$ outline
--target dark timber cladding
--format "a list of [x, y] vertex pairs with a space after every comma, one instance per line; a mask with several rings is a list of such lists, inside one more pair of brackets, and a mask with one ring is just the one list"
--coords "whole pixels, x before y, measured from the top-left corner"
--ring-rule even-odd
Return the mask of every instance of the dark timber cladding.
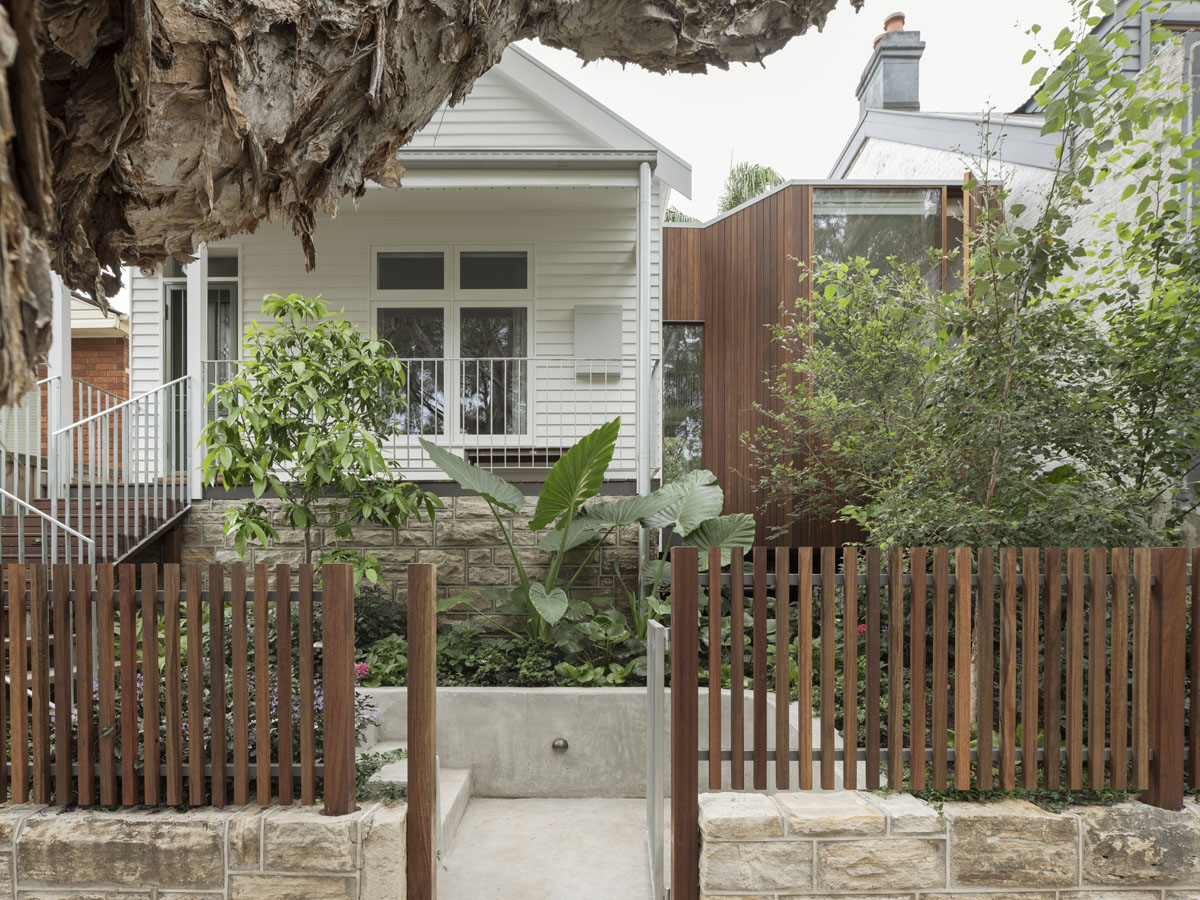
[[[788, 184], [729, 214], [705, 225], [669, 224], [664, 228], [664, 322], [703, 322], [703, 389], [702, 464], [719, 476], [725, 495], [725, 513], [753, 513], [758, 521], [757, 543], [773, 543], [769, 538], [787, 519], [786, 510], [763, 501], [753, 484], [755, 474], [751, 459], [740, 436], [761, 424], [753, 404], [772, 405], [766, 382], [784, 358], [771, 336], [771, 326], [781, 322], [781, 305], [809, 295], [809, 285], [801, 282], [801, 263], [808, 266], [812, 257], [811, 214], [814, 185]], [[778, 542], [792, 546], [835, 546], [862, 541], [863, 535], [854, 526], [830, 521], [826, 516], [812, 515], [798, 519]], [[861, 187], [930, 188], [942, 186], [909, 183], [893, 185], [869, 184]], [[853, 189], [854, 182], [820, 186]]]

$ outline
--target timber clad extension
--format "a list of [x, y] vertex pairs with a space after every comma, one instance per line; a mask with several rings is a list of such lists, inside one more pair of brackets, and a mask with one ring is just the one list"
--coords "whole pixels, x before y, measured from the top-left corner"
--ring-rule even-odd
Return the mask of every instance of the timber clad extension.
[[[961, 187], [917, 182], [788, 183], [705, 224], [667, 223], [663, 230], [663, 322], [703, 324], [703, 406], [701, 466], [716, 473], [725, 492], [725, 513], [750, 513], [756, 515], [758, 543], [774, 543], [771, 536], [788, 521], [788, 510], [771, 503], [753, 486], [757, 476], [741, 436], [763, 423], [754, 406], [772, 404], [768, 383], [784, 359], [770, 329], [781, 322], [781, 305], [809, 299], [811, 288], [802, 275], [814, 258], [814, 193], [829, 199], [818, 209], [824, 246], [816, 254], [839, 259], [862, 254], [881, 267], [892, 253], [919, 263], [927, 250], [954, 251], [961, 236]], [[790, 546], [835, 546], [862, 540], [859, 529], [815, 512], [799, 517], [777, 541]], [[928, 269], [931, 284], [952, 282], [958, 274], [945, 264]]]

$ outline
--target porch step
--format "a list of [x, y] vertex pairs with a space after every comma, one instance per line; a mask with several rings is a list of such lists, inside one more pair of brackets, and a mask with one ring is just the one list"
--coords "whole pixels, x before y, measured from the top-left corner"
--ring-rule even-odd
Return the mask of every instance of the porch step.
[[[97, 564], [118, 561], [186, 508], [184, 501], [159, 497], [157, 503], [142, 498], [111, 496], [106, 501], [87, 499], [72, 499], [68, 506], [62, 499], [57, 502], [42, 498], [29, 501], [31, 505], [74, 530], [82, 533], [96, 542]], [[55, 548], [59, 562], [79, 562], [79, 543], [62, 529], [52, 529], [51, 524], [30, 513], [24, 516], [23, 536], [17, 518], [9, 505], [0, 517], [0, 564], [16, 563], [23, 557], [28, 562], [49, 562]]]

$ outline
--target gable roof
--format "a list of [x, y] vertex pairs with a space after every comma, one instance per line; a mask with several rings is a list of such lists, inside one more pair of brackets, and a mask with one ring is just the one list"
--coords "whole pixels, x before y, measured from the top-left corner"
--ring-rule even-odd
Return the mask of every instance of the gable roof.
[[455, 107], [444, 107], [398, 156], [405, 165], [453, 165], [459, 157], [468, 157], [477, 163], [490, 159], [495, 165], [515, 165], [560, 158], [563, 164], [588, 164], [604, 157], [634, 161], [649, 160], [658, 178], [686, 197], [691, 193], [691, 168], [688, 163], [522, 49], [510, 45], [499, 63], [478, 79], [470, 94]]
[[[861, 117], [830, 171], [830, 179], [844, 179], [864, 145], [871, 139], [907, 144], [969, 155], [980, 147], [984, 118], [980, 115], [871, 109]], [[988, 127], [1004, 133], [1003, 161], [1042, 168], [1053, 168], [1056, 162], [1055, 150], [1059, 142], [1058, 135], [1041, 135], [1043, 120], [1040, 115], [1011, 114], [993, 117]]]

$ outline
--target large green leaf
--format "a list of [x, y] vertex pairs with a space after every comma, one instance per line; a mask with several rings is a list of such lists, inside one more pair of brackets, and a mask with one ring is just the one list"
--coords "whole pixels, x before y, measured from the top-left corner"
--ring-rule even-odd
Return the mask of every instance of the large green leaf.
[[[753, 545], [755, 536], [755, 520], [751, 514], [735, 514], [725, 516], [716, 517], [706, 520], [682, 539], [682, 545], [698, 547], [703, 550], [716, 547], [721, 549], [721, 566], [729, 565], [732, 548], [750, 549]], [[708, 553], [700, 553], [700, 570], [705, 571], [708, 567]]]
[[556, 587], [547, 593], [543, 584], [538, 583], [530, 585], [529, 594], [530, 602], [541, 617], [551, 626], [555, 625], [567, 611], [569, 604], [568, 596], [563, 589]]
[[720, 514], [723, 507], [723, 492], [714, 474], [706, 470], [693, 470], [662, 488], [660, 492], [668, 501], [663, 509], [646, 520], [648, 527], [662, 528], [674, 525], [675, 534], [682, 537], [694, 530], [704, 521]]
[[520, 511], [524, 503], [524, 495], [515, 487], [492, 473], [471, 464], [460, 457], [421, 437], [419, 441], [434, 463], [462, 487], [475, 493], [503, 508], [515, 513]]
[[562, 547], [564, 536], [562, 529], [555, 529], [548, 532], [539, 540], [538, 549], [547, 552], [553, 552], [563, 549], [569, 550], [586, 543], [597, 535], [604, 527], [603, 523], [596, 522], [580, 518], [573, 520], [566, 536], [566, 547]]
[[613, 455], [620, 425], [619, 417], [594, 430], [579, 441], [554, 465], [548, 474], [529, 527], [536, 531], [545, 528], [569, 510], [577, 507], [599, 491], [606, 471]]
[[633, 525], [662, 511], [671, 500], [670, 496], [665, 494], [660, 490], [648, 495], [624, 497], [586, 506], [580, 515], [580, 521], [592, 522], [603, 528]]

